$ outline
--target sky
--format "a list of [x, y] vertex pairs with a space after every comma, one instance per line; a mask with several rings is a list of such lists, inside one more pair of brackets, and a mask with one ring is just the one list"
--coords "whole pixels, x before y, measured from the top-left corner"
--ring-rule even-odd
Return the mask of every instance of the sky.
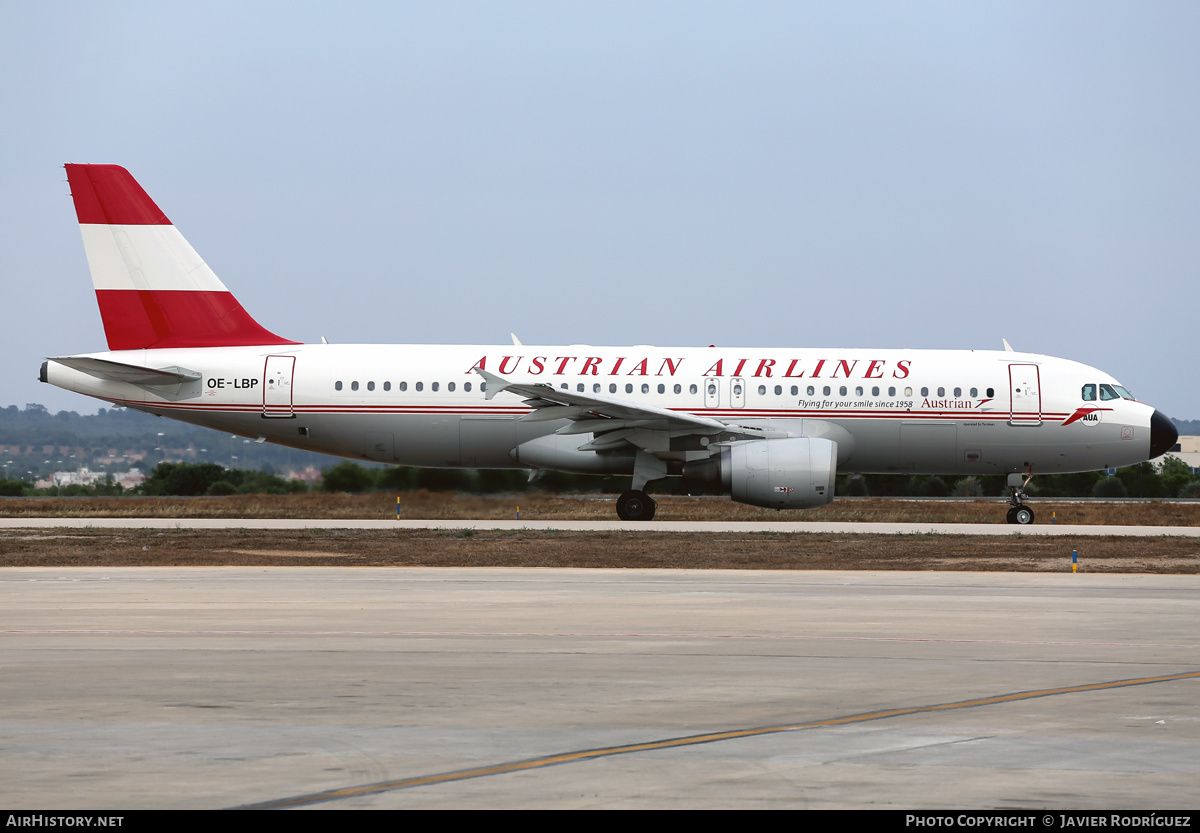
[[87, 414], [103, 404], [36, 382], [44, 357], [107, 349], [62, 164], [113, 163], [127, 167], [254, 317], [272, 332], [305, 342], [508, 344], [511, 331], [526, 344], [1000, 349], [1005, 338], [1018, 350], [1076, 359], [1112, 374], [1141, 399], [1180, 419], [1200, 419], [1200, 384], [1193, 371], [1200, 285], [1200, 4], [1179, 2], [467, 2], [47, 2], [0, 5], [0, 347], [0, 405], [33, 403]]

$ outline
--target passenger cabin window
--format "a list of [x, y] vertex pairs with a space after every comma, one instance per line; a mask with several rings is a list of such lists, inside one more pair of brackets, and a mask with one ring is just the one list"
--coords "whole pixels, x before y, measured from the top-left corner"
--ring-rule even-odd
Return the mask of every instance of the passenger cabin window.
[[929, 391], [928, 387], [922, 387], [920, 390], [920, 395], [923, 397], [927, 397], [929, 392]]
[[808, 396], [813, 396], [815, 393], [815, 387], [813, 386], [807, 386], [806, 391]]
[[399, 383], [398, 387], [401, 392], [407, 391], [407, 381], [403, 381]]
[[439, 384], [438, 382], [434, 382], [432, 383], [431, 384], [431, 392], [435, 392], [439, 390]]
[[629, 383], [628, 382], [625, 386], [625, 392], [628, 394], [633, 393], [633, 385]]
[[798, 390], [799, 390], [797, 386], [794, 385], [790, 387], [790, 396], [794, 396], [798, 395]]
[[945, 396], [945, 388], [943, 387], [938, 387], [937, 391], [937, 395], [939, 398]]
[[842, 396], [846, 396], [847, 394], [847, 387], [845, 386], [840, 386], [839, 389], [839, 395]]
[[994, 397], [994, 389], [990, 387], [986, 389], [986, 395], [989, 399], [990, 398]]
[[386, 391], [390, 391], [391, 389], [391, 382], [386, 380], [383, 384], [383, 390]]
[[978, 389], [974, 387], [973, 386], [970, 390], [970, 397], [973, 398], [977, 398], [978, 396]]
[[335, 384], [335, 390], [340, 391], [343, 389], [343, 382], [341, 381], [336, 381]]
[[367, 390], [370, 391], [374, 391], [375, 387], [375, 383], [373, 381], [369, 381], [367, 384]]
[[764, 385], [759, 385], [758, 388], [758, 394], [761, 395], [765, 395], [766, 393], [766, 386]]
[[828, 396], [831, 394], [831, 387], [829, 386], [824, 386], [823, 389], [823, 395]]
[[887, 395], [890, 397], [894, 397], [896, 394], [896, 388], [893, 386], [889, 386]]
[[657, 393], [661, 394], [665, 393], [665, 385], [663, 384], [658, 384], [657, 389]]
[[698, 388], [696, 384], [691, 384], [689, 388], [690, 395], [691, 394], [695, 394], [698, 392]]
[[856, 386], [855, 391], [855, 395], [858, 396], [862, 396], [864, 392], [864, 389], [860, 386]]
[[418, 382], [416, 383], [415, 384], [415, 390], [420, 393], [423, 389], [423, 382]]
[[455, 383], [451, 382], [447, 384], [447, 389], [450, 393], [451, 392], [455, 391]]
[[610, 383], [609, 388], [609, 393], [616, 393], [617, 391], [617, 385], [614, 383]]
[[778, 396], [778, 395], [782, 395], [782, 386], [778, 385], [777, 384], [774, 388], [774, 394]]
[[644, 382], [641, 386], [641, 393], [646, 394], [650, 392], [649, 384]]
[[352, 381], [351, 385], [351, 389], [352, 391], [356, 391], [359, 389], [359, 385], [358, 381]]
[[464, 391], [469, 393], [472, 389], [472, 384], [471, 382], [468, 382], [464, 383]]
[[961, 388], [955, 386], [953, 394], [955, 398], [960, 398], [962, 394], [961, 393]]

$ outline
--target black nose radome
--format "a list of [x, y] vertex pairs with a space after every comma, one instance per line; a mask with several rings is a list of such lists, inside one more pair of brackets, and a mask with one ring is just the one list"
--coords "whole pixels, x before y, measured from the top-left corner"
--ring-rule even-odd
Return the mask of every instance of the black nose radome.
[[1155, 410], [1150, 421], [1150, 458], [1154, 459], [1171, 450], [1178, 440], [1178, 432], [1171, 420], [1159, 411]]

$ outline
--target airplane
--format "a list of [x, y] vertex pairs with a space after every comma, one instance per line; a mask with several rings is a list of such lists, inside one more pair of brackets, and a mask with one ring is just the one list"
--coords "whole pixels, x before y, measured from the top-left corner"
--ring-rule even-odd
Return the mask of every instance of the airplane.
[[116, 165], [67, 164], [66, 169], [109, 350], [46, 359], [39, 380], [121, 406], [263, 441], [345, 457], [406, 466], [529, 469], [633, 477], [615, 506], [621, 520], [650, 520], [657, 508], [647, 486], [668, 476], [719, 487], [735, 501], [774, 509], [802, 509], [830, 503], [837, 472], [1007, 475], [1009, 524], [1034, 523], [1025, 488], [1033, 474], [1079, 472], [1136, 464], [1162, 455], [1176, 443], [1178, 431], [1164, 414], [1135, 398], [1109, 374], [1075, 361], [1022, 352], [973, 350], [542, 346], [512, 345], [374, 345], [304, 344], [273, 334], [251, 317], [131, 175]]

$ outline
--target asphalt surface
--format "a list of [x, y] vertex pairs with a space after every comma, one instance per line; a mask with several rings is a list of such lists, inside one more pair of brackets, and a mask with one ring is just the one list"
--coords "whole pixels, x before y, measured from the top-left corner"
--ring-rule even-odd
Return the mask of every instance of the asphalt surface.
[[782, 807], [1156, 809], [1194, 806], [1200, 763], [1200, 576], [533, 569], [207, 568], [11, 569], [0, 570], [0, 783], [5, 805], [31, 808], [409, 807]]

